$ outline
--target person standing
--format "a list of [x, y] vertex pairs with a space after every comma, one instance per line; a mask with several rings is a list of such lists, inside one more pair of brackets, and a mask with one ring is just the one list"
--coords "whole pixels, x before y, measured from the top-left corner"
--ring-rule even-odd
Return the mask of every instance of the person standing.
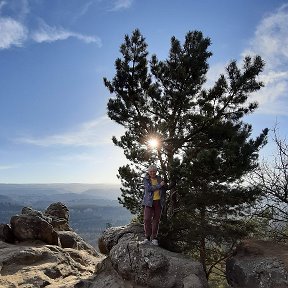
[[165, 204], [166, 184], [157, 173], [157, 168], [154, 164], [148, 167], [148, 172], [143, 181], [144, 183], [144, 194], [142, 204], [144, 207], [144, 225], [145, 239], [142, 244], [150, 243], [150, 240], [153, 245], [158, 246], [158, 241], [157, 239], [160, 220], [162, 209]]

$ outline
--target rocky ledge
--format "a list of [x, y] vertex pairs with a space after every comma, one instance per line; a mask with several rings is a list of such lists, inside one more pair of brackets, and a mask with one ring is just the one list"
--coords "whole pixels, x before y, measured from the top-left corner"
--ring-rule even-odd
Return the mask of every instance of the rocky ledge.
[[6, 223], [0, 224], [0, 288], [36, 288], [45, 287], [52, 288], [56, 287], [61, 288], [77, 287], [81, 281], [88, 279], [95, 275], [97, 264], [102, 261], [104, 257], [88, 244], [76, 233], [69, 227], [69, 209], [63, 204], [58, 202], [50, 205], [43, 213], [28, 207], [24, 207], [19, 215], [14, 215], [10, 220], [9, 224]]
[[14, 245], [0, 241], [0, 288], [38, 288], [43, 287], [52, 288], [56, 287], [61, 288], [77, 287], [78, 283], [84, 279], [88, 279], [95, 274], [95, 267], [97, 267], [97, 263], [101, 262], [103, 258], [92, 255], [88, 251], [69, 248], [63, 248], [53, 245], [46, 245], [42, 242], [34, 241], [27, 241]]
[[[99, 241], [100, 254], [69, 227], [69, 210], [63, 203], [53, 203], [43, 213], [24, 206], [21, 213], [12, 217], [9, 224], [0, 224], [0, 288], [104, 288], [141, 288], [145, 287], [156, 288], [207, 288], [208, 284], [201, 264], [186, 256], [168, 251], [160, 247], [141, 243], [143, 239], [143, 226], [139, 224], [131, 224], [121, 227], [111, 227], [105, 231]], [[288, 245], [266, 241], [250, 239], [242, 242], [237, 248], [233, 256], [226, 261], [226, 276], [230, 287], [241, 288], [281, 288], [288, 287]]]
[[[88, 287], [99, 288], [110, 287], [117, 288], [132, 287], [179, 288], [203, 288], [208, 287], [207, 281], [201, 264], [186, 256], [168, 251], [160, 247], [157, 247], [151, 244], [140, 244], [143, 239], [143, 226], [139, 224], [131, 224], [124, 227], [111, 228], [105, 231], [99, 241], [99, 248], [102, 253], [109, 256], [100, 264], [98, 274], [94, 279], [95, 283]], [[110, 275], [117, 275], [116, 279], [106, 278], [105, 285], [100, 287], [96, 280], [102, 278], [108, 273]]]
[[69, 210], [63, 203], [53, 203], [43, 212], [27, 207], [23, 208], [21, 214], [12, 216], [9, 224], [0, 224], [0, 288], [38, 288], [42, 287], [53, 288], [102, 288], [106, 287], [115, 288], [139, 288], [143, 287], [172, 288], [204, 288], [208, 286], [201, 264], [188, 257], [175, 253], [170, 252], [160, 247], [138, 243], [143, 239], [143, 226], [139, 224], [131, 224], [124, 227], [109, 228], [103, 234], [99, 241], [99, 249], [101, 253], [98, 252], [71, 229], [69, 225]]
[[[190, 258], [177, 253], [173, 253], [156, 246], [139, 244], [139, 241], [143, 240], [143, 225], [132, 224], [127, 226], [107, 229], [99, 240], [99, 248], [102, 253], [108, 255], [104, 261], [98, 264], [99, 269], [97, 275], [94, 279], [96, 282], [90, 284], [89, 288], [100, 288], [109, 287], [122, 288], [127, 287], [131, 288], [150, 287], [168, 288], [187, 287], [208, 287], [201, 264]], [[288, 245], [284, 243], [280, 243], [255, 239], [250, 239], [244, 241], [237, 246], [233, 255], [226, 261], [226, 276], [229, 287], [238, 288], [288, 288]], [[105, 285], [99, 287], [100, 279]]]

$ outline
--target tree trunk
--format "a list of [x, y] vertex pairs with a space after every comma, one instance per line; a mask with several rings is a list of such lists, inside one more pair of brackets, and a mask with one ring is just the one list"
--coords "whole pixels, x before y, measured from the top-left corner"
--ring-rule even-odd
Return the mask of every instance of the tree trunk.
[[[203, 269], [207, 278], [208, 278], [206, 263], [206, 238], [205, 233], [202, 232], [200, 236], [200, 247], [199, 245], [200, 251], [200, 261], [203, 267]], [[201, 228], [205, 227], [205, 218], [206, 214], [205, 207], [201, 207], [200, 210], [200, 218]]]

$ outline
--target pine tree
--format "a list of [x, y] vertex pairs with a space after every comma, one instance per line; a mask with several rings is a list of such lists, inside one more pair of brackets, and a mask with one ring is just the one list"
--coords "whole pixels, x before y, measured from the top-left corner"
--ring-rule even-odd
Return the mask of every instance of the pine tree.
[[[148, 165], [152, 163], [158, 165], [165, 181], [176, 184], [168, 193], [161, 228], [166, 240], [166, 247], [177, 247], [190, 252], [193, 246], [198, 248], [200, 259], [208, 277], [211, 267], [207, 269], [208, 258], [214, 256], [208, 253], [208, 246], [212, 243], [223, 243], [226, 236], [226, 246], [246, 235], [250, 228], [243, 220], [244, 207], [256, 199], [258, 191], [242, 184], [243, 177], [257, 165], [258, 151], [265, 143], [268, 130], [264, 129], [255, 140], [251, 139], [252, 126], [243, 122], [243, 117], [257, 109], [257, 102], [248, 103], [248, 98], [251, 93], [259, 90], [263, 85], [257, 78], [264, 68], [264, 61], [258, 56], [245, 58], [241, 70], [234, 60], [227, 66], [225, 75], [221, 75], [212, 88], [208, 89], [203, 88], [208, 70], [208, 59], [213, 55], [208, 49], [211, 43], [210, 38], [204, 38], [200, 31], [187, 32], [183, 45], [175, 37], [171, 37], [171, 47], [167, 60], [159, 61], [155, 55], [148, 59], [147, 45], [139, 30], [135, 30], [129, 38], [127, 34], [120, 50], [122, 57], [115, 61], [116, 74], [112, 81], [104, 80], [105, 85], [113, 95], [108, 101], [108, 116], [125, 128], [125, 134], [119, 139], [113, 138], [114, 144], [122, 148], [126, 157], [131, 164], [119, 168], [119, 176], [122, 182], [122, 195], [119, 199], [120, 203], [134, 213], [140, 215], [141, 211], [142, 187], [142, 176]], [[150, 138], [157, 139], [159, 145], [155, 148], [148, 147]], [[214, 264], [219, 260], [213, 258]]]

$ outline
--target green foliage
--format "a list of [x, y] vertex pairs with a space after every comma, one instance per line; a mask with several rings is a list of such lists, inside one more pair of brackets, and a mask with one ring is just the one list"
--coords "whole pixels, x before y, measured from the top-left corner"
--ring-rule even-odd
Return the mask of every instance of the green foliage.
[[119, 174], [122, 180], [122, 188], [120, 188], [122, 193], [122, 198], [118, 198], [120, 204], [121, 204], [129, 210], [130, 210], [132, 214], [137, 214], [141, 208], [141, 204], [142, 196], [143, 192], [141, 192], [142, 180], [140, 175], [133, 169], [131, 169], [129, 165], [125, 165], [127, 166], [120, 167], [119, 170]]
[[[147, 45], [139, 30], [135, 30], [129, 38], [127, 34], [120, 50], [122, 57], [115, 61], [116, 73], [111, 82], [104, 78], [105, 85], [114, 96], [108, 100], [108, 116], [126, 129], [125, 134], [119, 139], [113, 138], [114, 144], [122, 148], [126, 157], [130, 161], [130, 165], [119, 168], [119, 176], [123, 185], [120, 203], [136, 215], [141, 215], [141, 201], [143, 193], [142, 178], [144, 172], [151, 163], [158, 165], [165, 181], [169, 181], [172, 187], [168, 193], [161, 226], [162, 245], [170, 249], [185, 251], [196, 251], [208, 277], [217, 262], [228, 255], [231, 248], [237, 241], [254, 230], [254, 225], [244, 220], [249, 212], [249, 204], [254, 202], [259, 194], [259, 190], [243, 184], [243, 177], [258, 165], [258, 152], [266, 142], [267, 128], [255, 139], [251, 138], [252, 126], [241, 121], [243, 117], [257, 109], [257, 103], [248, 101], [249, 95], [259, 90], [263, 85], [257, 78], [264, 68], [264, 61], [258, 56], [245, 58], [240, 69], [234, 60], [226, 67], [226, 73], [220, 76], [211, 89], [203, 88], [209, 66], [208, 59], [213, 55], [208, 49], [211, 43], [210, 38], [205, 38], [200, 31], [187, 32], [183, 45], [175, 37], [171, 38], [170, 52], [166, 60], [158, 60], [155, 54], [148, 59]], [[150, 148], [147, 141], [152, 137], [160, 141], [157, 148]]]

